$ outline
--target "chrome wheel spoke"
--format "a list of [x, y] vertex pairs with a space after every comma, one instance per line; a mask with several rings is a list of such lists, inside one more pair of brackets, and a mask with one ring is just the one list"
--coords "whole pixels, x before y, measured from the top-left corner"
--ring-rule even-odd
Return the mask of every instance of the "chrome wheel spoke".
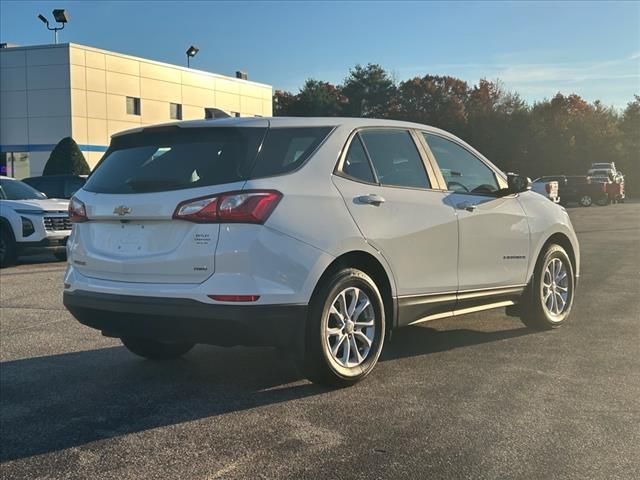
[[366, 346], [368, 348], [370, 348], [372, 344], [372, 340], [368, 337], [361, 331], [355, 331], [353, 336], [363, 342]]
[[345, 366], [349, 366], [349, 360], [351, 353], [351, 343], [346, 335], [345, 335], [343, 343], [343, 353], [341, 359], [343, 365]]
[[360, 316], [366, 308], [370, 306], [370, 302], [367, 297], [367, 299], [359, 304], [355, 310], [351, 318], [357, 324], [359, 323], [358, 320]]
[[333, 356], [336, 356], [339, 350], [341, 345], [343, 344], [346, 337], [345, 335], [342, 335], [334, 345], [331, 350]]
[[359, 351], [359, 349], [355, 339], [354, 335], [350, 335], [349, 337], [349, 341], [351, 345], [351, 349], [354, 354], [356, 363], [358, 365], [362, 362], [364, 358], [363, 357]]

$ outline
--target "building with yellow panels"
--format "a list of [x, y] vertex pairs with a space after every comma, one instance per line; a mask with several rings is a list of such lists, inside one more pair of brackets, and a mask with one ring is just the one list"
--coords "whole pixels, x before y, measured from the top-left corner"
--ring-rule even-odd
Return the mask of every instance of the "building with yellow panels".
[[108, 146], [111, 135], [122, 130], [169, 121], [211, 118], [218, 109], [232, 116], [272, 116], [272, 87], [268, 85], [75, 44], [65, 44], [0, 48], [0, 174], [20, 178], [41, 174], [51, 151], [62, 138], [71, 136], [79, 145], [91, 167], [95, 166]]

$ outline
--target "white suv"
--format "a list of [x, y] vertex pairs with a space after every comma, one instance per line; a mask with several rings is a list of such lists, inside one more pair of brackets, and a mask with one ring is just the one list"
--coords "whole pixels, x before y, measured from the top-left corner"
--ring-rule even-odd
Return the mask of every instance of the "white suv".
[[68, 246], [69, 264], [65, 277], [64, 304], [80, 322], [121, 340], [132, 352], [148, 358], [171, 358], [186, 353], [196, 343], [223, 345], [274, 345], [295, 351], [309, 379], [325, 383], [348, 385], [366, 376], [376, 364], [388, 332], [394, 328], [491, 308], [508, 307], [531, 327], [554, 328], [565, 322], [571, 310], [579, 268], [578, 243], [566, 210], [529, 190], [530, 181], [515, 174], [505, 175], [470, 146], [446, 132], [419, 124], [383, 120], [324, 118], [259, 118], [193, 121], [141, 128], [116, 135], [102, 161], [70, 203], [70, 217], [75, 224]]
[[68, 200], [48, 199], [45, 195], [23, 182], [9, 177], [0, 176], [0, 267], [10, 266], [15, 262], [18, 256], [45, 251], [49, 251], [55, 254], [61, 260], [66, 257], [65, 243], [71, 232], [71, 223], [68, 216]]

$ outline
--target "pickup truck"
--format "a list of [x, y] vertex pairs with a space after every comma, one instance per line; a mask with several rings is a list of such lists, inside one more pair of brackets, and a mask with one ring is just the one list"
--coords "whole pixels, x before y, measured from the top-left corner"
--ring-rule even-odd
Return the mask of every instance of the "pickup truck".
[[532, 182], [531, 190], [544, 196], [550, 200], [555, 203], [560, 203], [559, 187], [558, 182], [554, 180], [548, 180], [547, 177], [540, 177]]
[[606, 205], [609, 203], [608, 192], [608, 180], [604, 179], [597, 179], [586, 176], [574, 176], [558, 175], [554, 176], [547, 176], [538, 178], [535, 182], [556, 181], [559, 187], [559, 196], [562, 200], [562, 204], [577, 203], [584, 207], [588, 207], [595, 203], [599, 205]]

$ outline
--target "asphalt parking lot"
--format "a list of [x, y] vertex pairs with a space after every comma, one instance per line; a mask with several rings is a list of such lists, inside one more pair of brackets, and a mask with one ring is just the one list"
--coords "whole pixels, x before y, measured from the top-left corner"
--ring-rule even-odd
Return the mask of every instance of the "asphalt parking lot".
[[583, 264], [577, 299], [570, 323], [558, 331], [533, 332], [501, 310], [425, 324], [396, 332], [373, 375], [353, 388], [329, 391], [301, 379], [292, 365], [273, 350], [200, 346], [177, 362], [155, 363], [134, 357], [117, 342], [76, 323], [61, 304], [63, 264], [34, 259], [0, 273], [0, 477], [4, 479], [267, 478], [368, 479], [381, 478], [640, 479], [640, 202], [613, 206], [569, 209], [581, 242]]

